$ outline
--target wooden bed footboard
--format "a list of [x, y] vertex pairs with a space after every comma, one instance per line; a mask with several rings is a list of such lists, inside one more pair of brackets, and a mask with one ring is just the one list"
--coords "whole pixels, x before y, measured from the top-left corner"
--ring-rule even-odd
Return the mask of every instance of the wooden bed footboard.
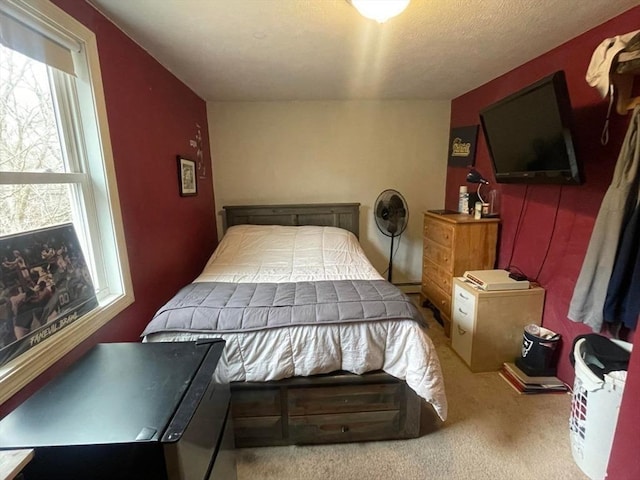
[[[358, 375], [343, 372], [307, 377], [297, 377], [273, 382], [236, 382], [231, 384], [231, 399], [236, 447], [244, 447], [351, 442], [411, 438], [419, 437], [422, 399], [403, 381], [381, 371]], [[326, 204], [224, 206], [226, 227], [240, 224], [283, 225], [297, 226], [306, 225], [334, 226], [346, 229], [359, 236], [359, 203], [333, 203]]]
[[231, 384], [231, 405], [236, 447], [252, 447], [303, 444], [317, 444], [414, 438], [420, 435], [420, 416], [422, 400], [405, 382], [383, 372], [379, 371], [360, 375], [343, 372], [309, 377], [301, 377], [269, 382], [237, 382]]

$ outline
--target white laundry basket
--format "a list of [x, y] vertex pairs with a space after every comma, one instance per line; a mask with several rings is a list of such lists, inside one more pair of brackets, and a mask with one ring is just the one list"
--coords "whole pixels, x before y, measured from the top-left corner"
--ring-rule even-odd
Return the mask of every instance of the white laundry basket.
[[[584, 339], [579, 339], [574, 346], [575, 372], [575, 378], [570, 417], [570, 432], [571, 448], [574, 460], [584, 473], [592, 480], [600, 480], [605, 478], [625, 382], [613, 375], [605, 374], [603, 381], [589, 369], [584, 360]], [[617, 340], [611, 340], [628, 351], [632, 351], [632, 344]]]

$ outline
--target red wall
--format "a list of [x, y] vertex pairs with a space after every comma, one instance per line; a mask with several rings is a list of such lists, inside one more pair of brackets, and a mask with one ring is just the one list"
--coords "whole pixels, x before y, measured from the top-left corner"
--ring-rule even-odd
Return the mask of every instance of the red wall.
[[[565, 70], [574, 116], [574, 141], [576, 152], [583, 164], [585, 183], [579, 186], [525, 185], [495, 184], [486, 145], [480, 128], [475, 167], [492, 183], [484, 192], [494, 188], [500, 192], [501, 229], [499, 243], [497, 268], [516, 266], [531, 278], [536, 278], [546, 290], [543, 326], [562, 334], [563, 341], [559, 359], [558, 376], [572, 385], [574, 372], [567, 357], [573, 340], [578, 334], [591, 333], [591, 329], [567, 319], [568, 308], [601, 202], [610, 182], [630, 116], [612, 115], [608, 146], [600, 145], [600, 137], [608, 105], [584, 79], [594, 49], [604, 39], [638, 29], [640, 7], [636, 7], [494, 80], [452, 101], [451, 127], [479, 124], [480, 109], [558, 70]], [[610, 479], [640, 478], [640, 463], [631, 461], [636, 455], [628, 450], [634, 448], [640, 438], [634, 398], [639, 398], [640, 383], [639, 360], [637, 355], [632, 358], [611, 465]], [[445, 207], [456, 209], [459, 184], [464, 186], [467, 169], [448, 167]], [[635, 475], [631, 475], [623, 461], [635, 464]], [[515, 235], [521, 208], [523, 215], [519, 234]], [[554, 232], [554, 215], [559, 201], [559, 208]]]
[[190, 140], [195, 139], [198, 124], [203, 138], [203, 158], [210, 167], [210, 155], [206, 109], [206, 103], [87, 3], [74, 0], [55, 0], [53, 2], [93, 31], [97, 38], [117, 180], [135, 299], [135, 303], [0, 408], [0, 416], [5, 415], [42, 385], [98, 342], [135, 341], [155, 311], [184, 285], [194, 279], [201, 270], [217, 243], [211, 169], [207, 167], [207, 178], [198, 180], [198, 195], [194, 197], [179, 197], [176, 156], [181, 155], [195, 160], [196, 149], [190, 146]]

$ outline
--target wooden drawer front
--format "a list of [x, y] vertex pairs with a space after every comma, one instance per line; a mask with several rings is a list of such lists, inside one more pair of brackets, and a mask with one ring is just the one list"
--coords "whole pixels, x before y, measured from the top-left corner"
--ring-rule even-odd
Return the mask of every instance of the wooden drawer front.
[[434, 283], [430, 280], [425, 281], [424, 277], [422, 288], [423, 292], [433, 304], [445, 317], [450, 318], [451, 302], [451, 298], [450, 294], [442, 290]]
[[235, 442], [236, 447], [246, 447], [266, 445], [277, 445], [283, 443], [283, 432], [282, 417], [278, 416], [263, 416], [259, 417], [246, 417], [233, 419]]
[[232, 417], [236, 418], [262, 416], [277, 415], [281, 415], [281, 398], [279, 389], [255, 389], [257, 390], [241, 389], [243, 390], [232, 391], [231, 399]]
[[441, 223], [436, 221], [426, 220], [424, 224], [424, 229], [423, 233], [425, 238], [433, 241], [447, 248], [452, 248], [454, 233], [454, 228], [452, 225]]
[[453, 272], [453, 259], [452, 250], [436, 243], [430, 240], [425, 239], [424, 244], [424, 249], [423, 254], [426, 259], [438, 265], [448, 272]]
[[432, 282], [446, 292], [450, 292], [452, 288], [452, 280], [453, 278], [449, 272], [441, 268], [431, 261], [425, 258], [423, 261], [423, 283]]
[[328, 415], [314, 415], [289, 417], [289, 434], [294, 443], [322, 443], [359, 441], [363, 439], [372, 440], [393, 437], [394, 433], [399, 433], [400, 427], [400, 411], [392, 411], [373, 412], [351, 413]]
[[364, 412], [366, 411], [395, 410], [399, 409], [401, 393], [401, 384], [376, 384], [348, 387], [344, 386], [339, 388], [331, 387], [298, 388], [288, 390], [288, 410], [290, 416], [301, 415], [312, 415], [330, 413]]

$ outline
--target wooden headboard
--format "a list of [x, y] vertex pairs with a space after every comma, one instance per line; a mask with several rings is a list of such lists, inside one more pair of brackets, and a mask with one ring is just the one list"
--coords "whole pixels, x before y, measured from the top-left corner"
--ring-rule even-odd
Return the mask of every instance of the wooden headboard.
[[224, 206], [226, 227], [243, 224], [266, 225], [305, 226], [306, 225], [331, 226], [339, 227], [351, 231], [358, 237], [359, 233], [359, 203], [334, 203], [330, 204], [269, 205]]

